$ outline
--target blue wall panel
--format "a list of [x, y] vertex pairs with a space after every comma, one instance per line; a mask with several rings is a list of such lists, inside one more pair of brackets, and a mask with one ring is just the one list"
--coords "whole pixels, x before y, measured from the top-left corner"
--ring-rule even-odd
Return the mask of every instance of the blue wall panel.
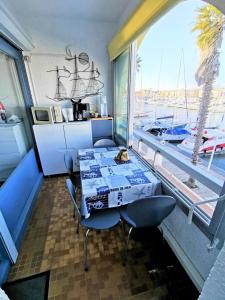
[[[17, 167], [0, 189], [0, 209], [2, 213], [9, 230], [16, 245], [18, 249], [26, 229], [28, 223], [39, 191], [42, 183], [43, 178], [43, 174], [39, 171], [34, 151], [35, 150], [31, 149]], [[6, 278], [7, 274], [6, 269], [8, 272], [9, 267], [7, 254], [4, 250], [0, 240], [0, 256], [1, 260], [4, 259], [0, 263], [0, 286]], [[8, 269], [2, 266], [8, 265]]]

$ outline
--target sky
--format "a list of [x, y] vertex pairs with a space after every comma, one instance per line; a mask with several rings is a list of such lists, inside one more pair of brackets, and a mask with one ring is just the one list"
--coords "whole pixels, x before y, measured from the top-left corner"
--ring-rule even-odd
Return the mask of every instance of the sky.
[[[197, 84], [195, 80], [195, 73], [198, 67], [199, 61], [199, 51], [195, 41], [198, 33], [191, 30], [195, 24], [198, 8], [206, 5], [203, 1], [189, 0], [180, 3], [154, 24], [150, 28], [142, 44], [138, 50], [138, 54], [142, 60], [142, 71], [137, 73], [136, 84], [136, 90], [141, 89], [141, 80], [142, 82], [142, 88], [151, 88], [155, 90], [184, 88], [185, 84], [184, 76], [186, 78], [187, 88], [197, 88]], [[225, 87], [225, 33], [224, 36], [220, 57], [220, 73], [215, 83], [215, 87]], [[181, 64], [181, 71], [179, 77], [179, 70]]]

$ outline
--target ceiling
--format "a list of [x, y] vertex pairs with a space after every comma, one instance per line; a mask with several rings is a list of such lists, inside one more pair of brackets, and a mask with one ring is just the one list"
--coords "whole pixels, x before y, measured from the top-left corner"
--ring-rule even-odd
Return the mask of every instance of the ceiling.
[[7, 0], [8, 4], [13, 8], [17, 15], [22, 16], [30, 15], [31, 16], [52, 16], [57, 17], [72, 18], [101, 21], [116, 22], [126, 8], [130, 1], [131, 0], [65, 0], [14, 0]]

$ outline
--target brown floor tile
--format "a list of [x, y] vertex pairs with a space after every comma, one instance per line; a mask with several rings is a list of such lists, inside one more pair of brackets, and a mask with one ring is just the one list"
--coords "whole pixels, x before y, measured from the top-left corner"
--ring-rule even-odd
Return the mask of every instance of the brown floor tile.
[[[76, 220], [73, 219], [73, 209], [72, 204], [66, 189], [65, 182], [66, 177], [56, 177], [45, 179], [38, 201], [21, 247], [19, 256], [17, 262], [11, 269], [8, 280], [10, 281], [26, 277], [49, 270], [51, 270], [48, 299], [73, 300], [98, 300], [125, 299], [129, 297], [153, 291], [153, 286], [145, 266], [147, 259], [139, 243], [135, 243], [131, 241], [129, 262], [126, 267], [122, 267], [122, 252], [123, 248], [122, 235], [122, 230], [118, 227], [114, 230], [98, 233], [93, 231], [90, 235], [88, 247], [88, 253], [90, 268], [88, 272], [84, 272], [83, 267], [83, 231], [80, 227], [80, 233], [76, 235]], [[144, 298], [129, 298], [132, 299], [146, 299]], [[133, 260], [132, 257], [139, 257]]]

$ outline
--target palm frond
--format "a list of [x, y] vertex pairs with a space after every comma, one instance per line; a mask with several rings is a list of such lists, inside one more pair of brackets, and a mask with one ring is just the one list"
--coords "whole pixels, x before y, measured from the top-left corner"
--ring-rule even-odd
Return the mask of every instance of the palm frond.
[[195, 26], [192, 28], [192, 32], [198, 31], [199, 33], [198, 37], [197, 38], [197, 43], [198, 47], [202, 50], [204, 50], [211, 47], [221, 36], [225, 22], [225, 18], [223, 14], [215, 7], [209, 4], [200, 8], [198, 11], [198, 15], [197, 17]]

